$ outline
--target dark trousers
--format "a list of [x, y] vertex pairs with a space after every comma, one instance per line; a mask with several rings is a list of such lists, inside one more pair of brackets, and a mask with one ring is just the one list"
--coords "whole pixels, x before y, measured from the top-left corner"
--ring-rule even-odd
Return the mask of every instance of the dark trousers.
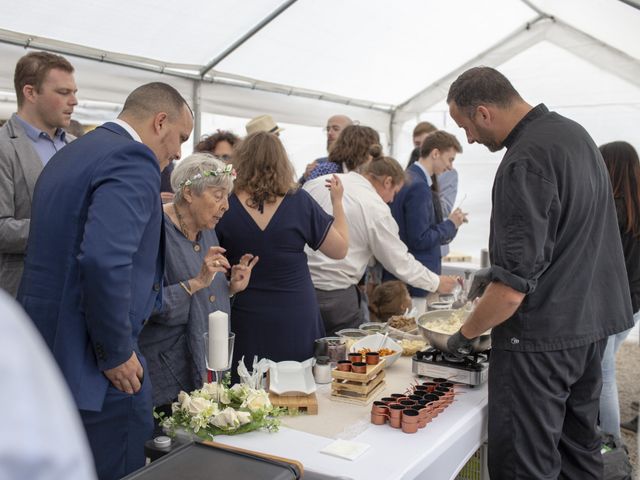
[[325, 327], [326, 335], [333, 336], [336, 331], [346, 328], [356, 328], [364, 321], [360, 304], [361, 296], [358, 286], [354, 285], [346, 289], [340, 290], [325, 291], [316, 289], [316, 294], [321, 314]]
[[600, 393], [602, 384], [601, 363], [606, 343], [606, 339], [582, 347], [548, 352], [517, 352], [493, 349], [491, 355], [489, 377], [488, 465], [491, 480], [533, 479], [537, 480], [550, 479], [586, 480], [602, 478], [603, 469], [600, 451], [601, 439], [597, 429]]
[[152, 438], [154, 427], [152, 412], [151, 384], [146, 376], [141, 389], [137, 394], [131, 395], [122, 392], [109, 385], [102, 411], [98, 412], [80, 410], [81, 417], [87, 434], [97, 471], [100, 480], [115, 480], [121, 478], [145, 465], [144, 442]]

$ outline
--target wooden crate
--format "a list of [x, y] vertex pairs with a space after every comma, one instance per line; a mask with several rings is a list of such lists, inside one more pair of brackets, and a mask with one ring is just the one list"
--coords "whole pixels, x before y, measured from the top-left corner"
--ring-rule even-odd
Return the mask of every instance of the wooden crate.
[[381, 362], [375, 365], [368, 365], [366, 373], [343, 372], [336, 369], [332, 371], [333, 380], [331, 385], [332, 389], [331, 400], [346, 401], [350, 403], [365, 404], [370, 403], [373, 399], [383, 388], [385, 383], [384, 380], [385, 375], [384, 368], [384, 358]]
[[368, 394], [362, 394], [346, 390], [332, 390], [330, 400], [335, 401], [361, 405], [368, 405], [376, 398], [377, 398], [384, 389], [385, 385], [384, 380], [381, 380]]
[[318, 415], [318, 401], [315, 393], [307, 395], [278, 395], [273, 392], [269, 393], [269, 398], [272, 404], [277, 407], [280, 407], [295, 411], [304, 411], [309, 415]]

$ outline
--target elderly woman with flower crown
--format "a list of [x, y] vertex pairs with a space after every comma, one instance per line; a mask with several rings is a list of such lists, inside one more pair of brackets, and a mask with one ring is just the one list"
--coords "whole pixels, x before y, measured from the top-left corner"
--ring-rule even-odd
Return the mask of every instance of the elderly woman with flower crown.
[[186, 158], [177, 165], [171, 176], [171, 182], [175, 192], [174, 203], [164, 204], [165, 256], [165, 270], [162, 309], [151, 317], [143, 329], [139, 341], [145, 358], [153, 389], [153, 401], [157, 409], [170, 412], [170, 403], [176, 400], [181, 389], [188, 392], [201, 387], [206, 377], [204, 334], [209, 313], [218, 310], [230, 313], [230, 296], [246, 288], [253, 267], [259, 259], [248, 253], [243, 255], [232, 268], [218, 242], [214, 228], [229, 206], [228, 197], [231, 192], [235, 175], [232, 165], [227, 165], [206, 153], [196, 153]]

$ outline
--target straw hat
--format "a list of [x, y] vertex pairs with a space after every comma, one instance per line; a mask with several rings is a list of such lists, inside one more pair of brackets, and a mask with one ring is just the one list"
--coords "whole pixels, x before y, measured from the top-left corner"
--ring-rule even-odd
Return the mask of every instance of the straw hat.
[[261, 115], [254, 118], [247, 123], [245, 129], [246, 127], [247, 134], [251, 134], [257, 132], [263, 131], [271, 133], [277, 133], [283, 130], [283, 129], [279, 127], [270, 115]]

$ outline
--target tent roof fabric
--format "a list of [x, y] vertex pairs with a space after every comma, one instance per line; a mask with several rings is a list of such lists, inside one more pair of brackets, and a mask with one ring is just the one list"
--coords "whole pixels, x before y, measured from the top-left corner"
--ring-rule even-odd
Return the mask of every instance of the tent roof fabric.
[[583, 33], [582, 41], [562, 47], [576, 50], [602, 44], [627, 56], [630, 64], [638, 64], [640, 48], [636, 32], [640, 31], [640, 13], [632, 5], [615, 0], [522, 0], [492, 0], [485, 2], [422, 0], [389, 3], [385, 0], [322, 1], [230, 0], [171, 2], [167, 0], [113, 1], [106, 5], [98, 0], [45, 2], [41, 0], [21, 0], [0, 23], [0, 40], [17, 45], [28, 45], [110, 62], [196, 79], [209, 63], [278, 9], [282, 11], [219, 63], [205, 80], [211, 83], [333, 102], [389, 112], [401, 106], [400, 110], [417, 113], [429, 102], [415, 102], [417, 95], [443, 83], [464, 66], [491, 59], [491, 53], [506, 45], [490, 64], [496, 65], [549, 36], [549, 28], [542, 33], [534, 25], [543, 16], [571, 31]]

